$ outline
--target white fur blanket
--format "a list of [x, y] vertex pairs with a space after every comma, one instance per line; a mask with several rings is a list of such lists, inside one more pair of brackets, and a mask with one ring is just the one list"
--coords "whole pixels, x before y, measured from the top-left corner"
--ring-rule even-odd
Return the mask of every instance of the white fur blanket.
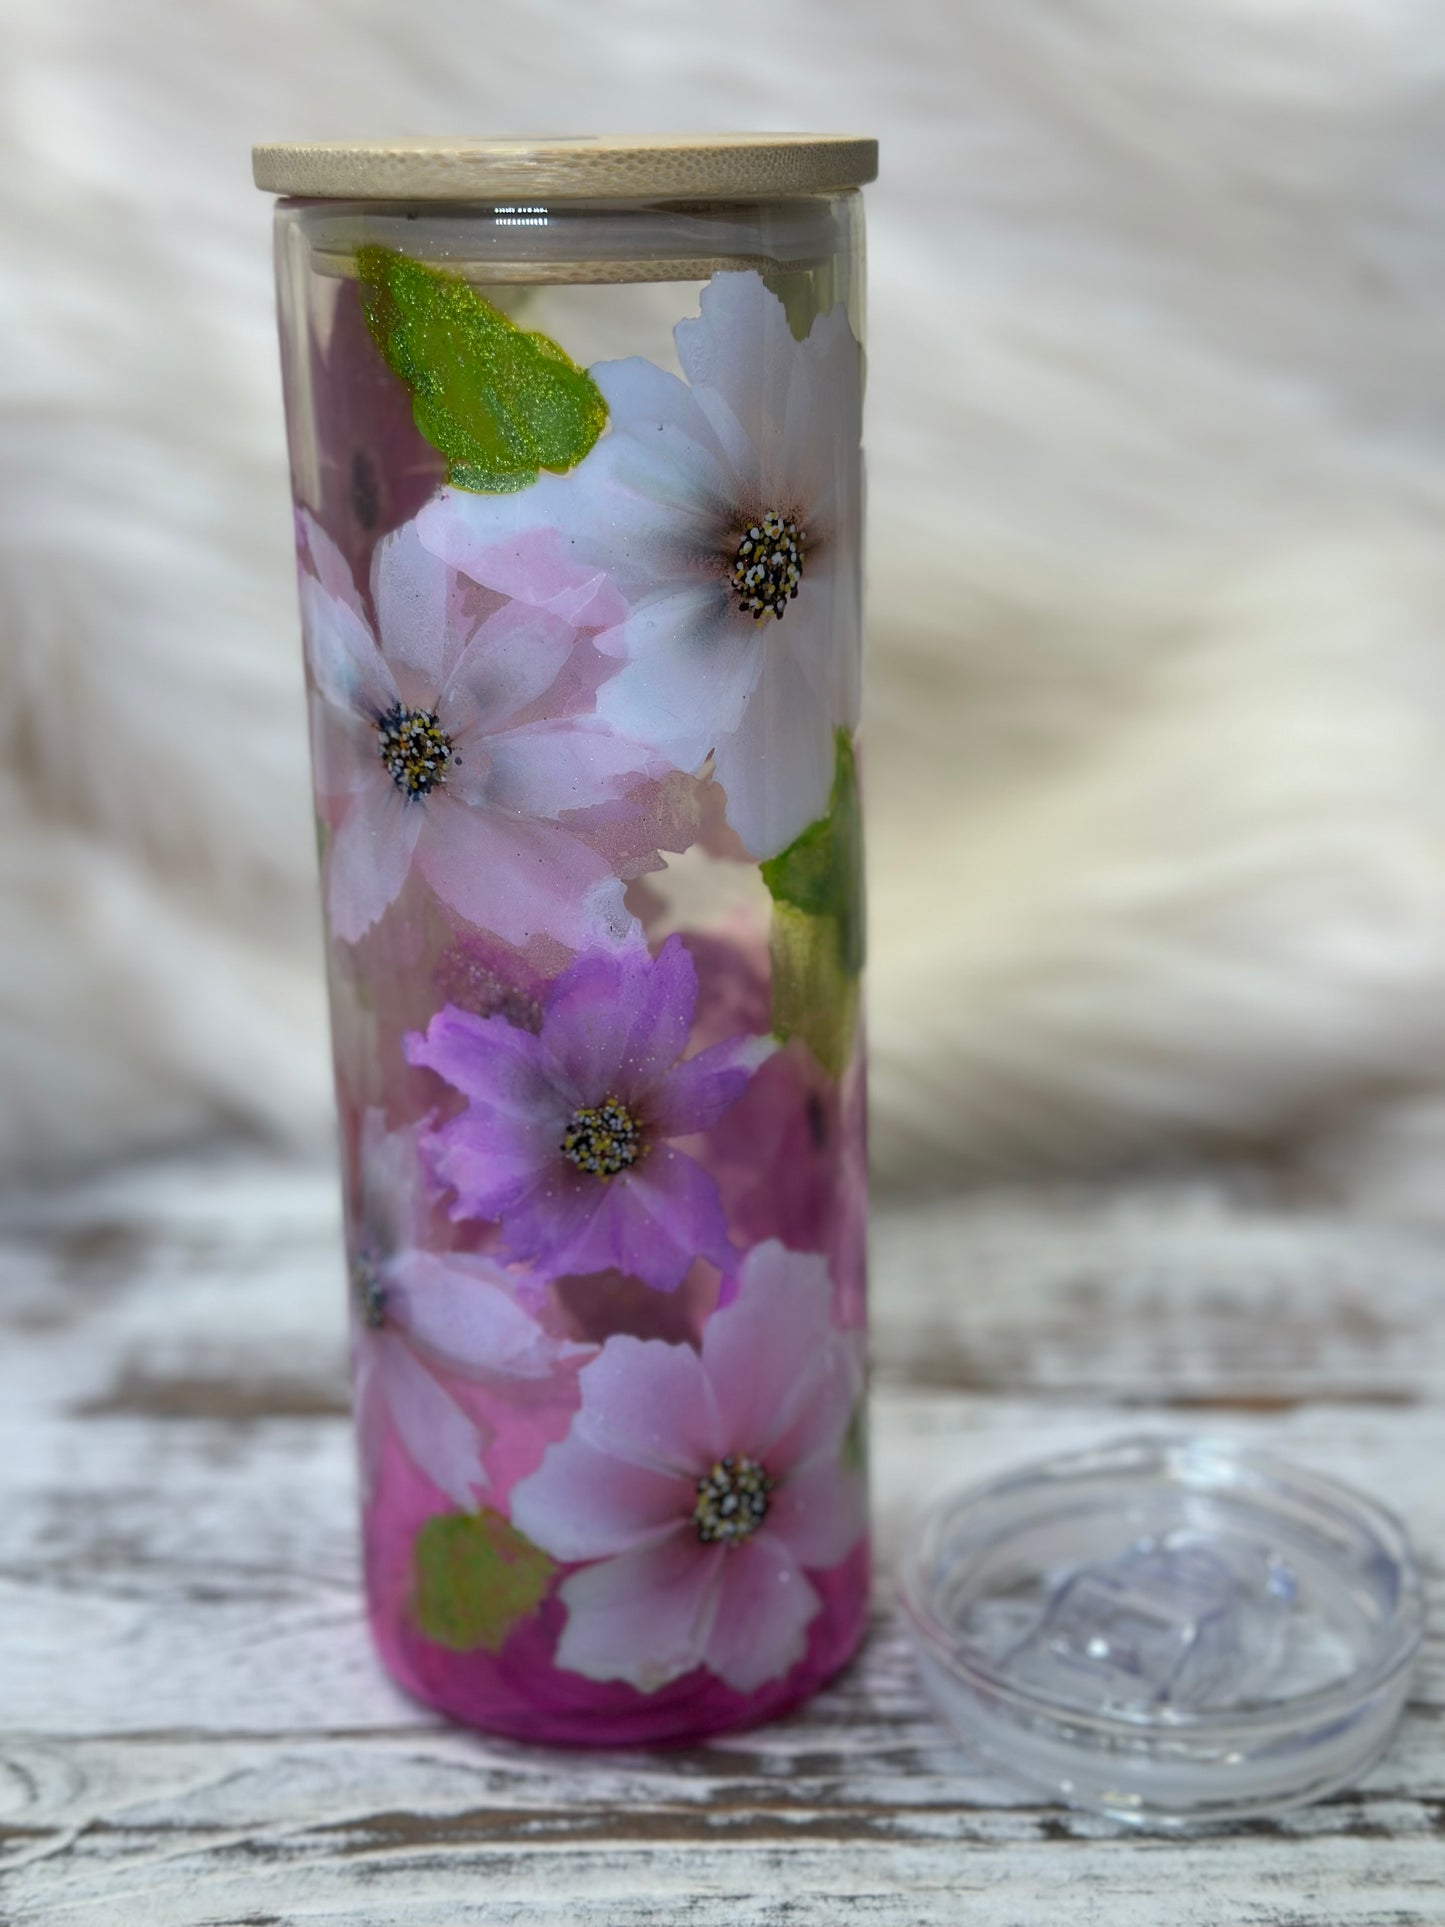
[[240, 1123], [303, 1138], [323, 1130], [329, 1101], [265, 198], [248, 185], [252, 138], [413, 131], [808, 125], [880, 134], [884, 175], [870, 197], [872, 1014], [878, 1163], [892, 1183], [938, 1183], [979, 1167], [1076, 1166], [1208, 1142], [1275, 1147], [1398, 1186], [1399, 1145], [1425, 1143], [1445, 1053], [1445, 19], [1411, 0], [956, 0], [679, 7], [674, 0], [205, 1], [5, 0], [1, 98], [0, 617], [4, 641], [0, 1168], [31, 1174]]

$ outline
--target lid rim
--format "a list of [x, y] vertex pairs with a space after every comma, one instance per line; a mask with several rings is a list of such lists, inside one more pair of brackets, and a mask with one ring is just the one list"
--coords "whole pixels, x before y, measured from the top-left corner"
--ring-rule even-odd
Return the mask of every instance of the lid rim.
[[700, 136], [609, 136], [526, 139], [450, 138], [260, 143], [252, 148], [253, 179], [258, 189], [287, 197], [323, 199], [472, 200], [507, 195], [543, 195], [556, 200], [766, 200], [857, 189], [877, 177], [878, 143], [871, 137], [830, 134], [719, 134]]
[[1416, 1664], [1429, 1621], [1420, 1570], [1405, 1525], [1388, 1506], [1342, 1481], [1299, 1468], [1253, 1448], [1243, 1451], [1207, 1439], [1144, 1435], [1113, 1441], [1101, 1448], [1053, 1457], [970, 1488], [965, 1501], [972, 1506], [1029, 1483], [1132, 1454], [1169, 1455], [1183, 1448], [1205, 1448], [1261, 1471], [1283, 1476], [1317, 1496], [1347, 1500], [1356, 1521], [1393, 1536], [1401, 1584], [1393, 1612], [1381, 1631], [1389, 1643], [1369, 1667], [1332, 1683], [1269, 1705], [1221, 1711], [1174, 1709], [1169, 1718], [1096, 1710], [1049, 1698], [969, 1656], [930, 1606], [934, 1588], [924, 1570], [930, 1535], [964, 1502], [960, 1493], [943, 1493], [915, 1520], [901, 1577], [900, 1602], [909, 1625], [932, 1659], [972, 1691], [984, 1691], [1001, 1705], [1102, 1734], [1224, 1737], [1277, 1729], [1284, 1720], [1292, 1729], [1364, 1703]]

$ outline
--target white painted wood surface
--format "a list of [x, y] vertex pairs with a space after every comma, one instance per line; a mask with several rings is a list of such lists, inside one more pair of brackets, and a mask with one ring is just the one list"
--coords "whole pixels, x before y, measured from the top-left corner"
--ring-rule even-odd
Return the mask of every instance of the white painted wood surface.
[[1361, 1787], [1312, 1810], [1187, 1841], [1131, 1834], [1009, 1789], [951, 1745], [923, 1703], [890, 1604], [889, 1570], [906, 1516], [940, 1484], [1159, 1422], [1221, 1427], [1367, 1485], [1406, 1513], [1437, 1591], [1445, 1548], [1445, 1248], [1438, 1235], [1290, 1210], [1251, 1188], [1195, 1181], [1100, 1192], [1000, 1193], [881, 1218], [876, 1239], [875, 1496], [881, 1554], [875, 1631], [861, 1662], [795, 1719], [689, 1751], [588, 1756], [507, 1746], [445, 1725], [392, 1689], [371, 1657], [359, 1604], [334, 1186], [328, 1172], [202, 1159], [120, 1175], [85, 1190], [5, 1207], [0, 1245], [0, 1920], [19, 1926], [344, 1922], [353, 1927], [616, 1922], [616, 1927], [955, 1927], [1089, 1927], [1320, 1927], [1445, 1922], [1445, 1640], [1433, 1635], [1399, 1742]]

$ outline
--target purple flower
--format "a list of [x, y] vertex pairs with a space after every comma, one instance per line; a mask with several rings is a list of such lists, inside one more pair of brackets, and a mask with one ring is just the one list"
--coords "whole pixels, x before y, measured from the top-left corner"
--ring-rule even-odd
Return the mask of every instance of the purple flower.
[[485, 1257], [427, 1252], [413, 1241], [419, 1216], [415, 1132], [385, 1133], [380, 1112], [370, 1111], [363, 1122], [360, 1156], [361, 1196], [353, 1260], [355, 1401], [365, 1489], [374, 1490], [388, 1423], [416, 1468], [455, 1504], [468, 1509], [489, 1480], [482, 1461], [484, 1432], [449, 1387], [450, 1378], [491, 1385], [547, 1379], [559, 1363], [585, 1356], [588, 1348], [552, 1338], [509, 1294], [506, 1272]]
[[333, 935], [357, 942], [396, 898], [414, 863], [438, 897], [471, 922], [520, 947], [542, 932], [573, 948], [631, 927], [610, 862], [555, 819], [615, 798], [655, 771], [657, 760], [588, 717], [530, 715], [559, 678], [572, 652], [576, 632], [556, 614], [482, 592], [421, 549], [411, 523], [380, 542], [372, 570], [375, 633], [344, 559], [325, 533], [304, 512], [299, 519], [303, 629], [313, 685], [313, 754], [317, 790], [331, 829], [325, 860], [326, 901]]
[[622, 1679], [646, 1692], [703, 1665], [740, 1693], [784, 1675], [805, 1652], [807, 1628], [822, 1603], [804, 1572], [833, 1568], [857, 1545], [864, 1528], [863, 1480], [845, 1461], [845, 1440], [862, 1391], [858, 1344], [831, 1324], [832, 1289], [825, 1260], [769, 1242], [748, 1254], [734, 1300], [707, 1322], [700, 1349], [615, 1335], [578, 1375], [582, 1405], [566, 1438], [550, 1447], [540, 1467], [511, 1491], [511, 1519], [531, 1540], [561, 1562], [586, 1564], [559, 1588], [569, 1616], [555, 1656], [558, 1666], [595, 1679]]
[[772, 1046], [767, 1039], [736, 1037], [684, 1059], [697, 997], [696, 969], [680, 938], [672, 937], [653, 961], [641, 944], [581, 956], [557, 981], [548, 996], [539, 1035], [499, 1017], [480, 1018], [449, 1005], [406, 1044], [409, 1061], [432, 1069], [467, 1097], [467, 1110], [433, 1132], [433, 1169], [456, 1193], [455, 1215], [501, 1222], [501, 1256], [532, 1263], [543, 1278], [620, 1269], [660, 1291], [674, 1290], [698, 1255], [725, 1269], [734, 1258], [714, 1180], [673, 1141], [710, 1128], [742, 1094], [756, 1065]]

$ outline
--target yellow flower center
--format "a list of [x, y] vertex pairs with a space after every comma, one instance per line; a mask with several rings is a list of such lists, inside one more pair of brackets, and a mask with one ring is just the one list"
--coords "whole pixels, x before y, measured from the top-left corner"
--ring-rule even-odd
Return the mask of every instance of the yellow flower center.
[[441, 728], [434, 711], [407, 708], [398, 702], [377, 720], [380, 759], [398, 789], [408, 800], [425, 796], [445, 781], [446, 764], [454, 757], [450, 738]]
[[600, 1105], [580, 1107], [571, 1114], [560, 1147], [561, 1152], [575, 1168], [606, 1180], [631, 1167], [644, 1154], [645, 1140], [639, 1123], [627, 1106], [614, 1096], [608, 1096]]
[[738, 543], [733, 562], [731, 584], [741, 608], [757, 622], [768, 612], [781, 619], [790, 600], [796, 598], [802, 577], [805, 535], [794, 520], [770, 509], [759, 521], [746, 529]]
[[697, 1480], [697, 1496], [692, 1518], [699, 1540], [704, 1544], [738, 1545], [752, 1536], [765, 1521], [774, 1484], [762, 1463], [744, 1455], [730, 1454], [715, 1462], [707, 1474]]

